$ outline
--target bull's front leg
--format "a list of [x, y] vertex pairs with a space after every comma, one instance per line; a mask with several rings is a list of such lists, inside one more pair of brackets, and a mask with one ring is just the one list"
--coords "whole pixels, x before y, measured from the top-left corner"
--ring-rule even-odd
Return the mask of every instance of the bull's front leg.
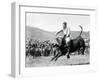
[[67, 57], [69, 60], [70, 56], [70, 48], [68, 48]]
[[50, 60], [52, 61], [59, 55], [57, 54]]

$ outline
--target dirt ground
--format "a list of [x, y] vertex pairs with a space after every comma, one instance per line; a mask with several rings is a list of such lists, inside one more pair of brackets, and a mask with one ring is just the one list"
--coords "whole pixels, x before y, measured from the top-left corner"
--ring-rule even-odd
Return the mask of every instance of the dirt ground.
[[41, 57], [34, 58], [30, 57], [27, 57], [25, 63], [25, 67], [36, 67], [49, 66], [60, 66], [71, 65], [69, 66], [74, 65], [85, 65], [91, 63], [89, 62], [90, 58], [89, 60], [89, 55], [72, 55], [71, 54], [70, 59], [66, 59], [68, 58], [65, 56], [61, 56], [60, 59], [59, 57], [57, 61], [51, 61], [51, 60], [53, 56], [45, 57], [41, 56]]

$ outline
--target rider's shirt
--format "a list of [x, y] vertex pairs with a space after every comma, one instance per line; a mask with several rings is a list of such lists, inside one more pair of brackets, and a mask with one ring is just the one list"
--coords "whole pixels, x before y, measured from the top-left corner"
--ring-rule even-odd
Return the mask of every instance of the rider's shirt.
[[67, 36], [70, 34], [70, 30], [71, 29], [67, 28], [63, 30], [64, 35], [68, 35]]
[[59, 37], [64, 37], [62, 36], [67, 35], [67, 37], [70, 33], [70, 30], [67, 26], [67, 28], [62, 30], [62, 32], [61, 32], [56, 36]]
[[57, 38], [63, 38], [64, 35], [67, 35], [65, 39], [66, 43], [70, 41], [70, 36], [67, 36], [70, 34], [70, 30], [67, 26], [67, 28], [62, 30], [57, 36]]

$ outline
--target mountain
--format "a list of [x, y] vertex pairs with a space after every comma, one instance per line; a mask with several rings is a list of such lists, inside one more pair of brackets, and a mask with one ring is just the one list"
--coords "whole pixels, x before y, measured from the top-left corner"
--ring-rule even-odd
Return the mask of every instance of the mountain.
[[[80, 31], [71, 31], [71, 34], [72, 38], [76, 38], [78, 35], [79, 37]], [[88, 32], [83, 31], [82, 34], [81, 34], [83, 38], [88, 38], [89, 39], [90, 38], [90, 34], [88, 30]]]
[[[42, 41], [49, 40], [53, 42], [55, 42], [55, 37], [56, 39], [55, 32], [51, 32], [43, 30], [38, 28], [27, 26], [26, 27], [26, 38], [29, 38], [27, 37], [34, 39], [34, 40], [38, 40]], [[80, 31], [71, 31], [71, 34], [72, 38], [76, 38], [80, 33]], [[83, 32], [82, 35], [83, 38], [89, 38], [90, 34], [89, 36], [89, 32]]]
[[33, 27], [28, 27], [30, 26], [26, 27], [26, 37], [29, 37], [35, 40], [46, 41], [44, 40], [49, 40], [54, 42], [55, 41], [55, 37], [54, 32], [51, 32], [45, 31], [41, 29]]

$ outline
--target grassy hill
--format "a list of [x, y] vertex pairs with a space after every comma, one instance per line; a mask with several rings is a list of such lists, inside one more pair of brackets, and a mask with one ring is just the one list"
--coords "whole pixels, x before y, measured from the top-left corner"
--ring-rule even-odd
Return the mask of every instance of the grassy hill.
[[29, 37], [35, 40], [38, 40], [43, 41], [48, 40], [55, 41], [55, 36], [53, 32], [50, 32], [39, 29], [40, 28], [31, 27], [27, 26], [29, 27], [26, 27], [26, 37]]
[[[55, 42], [55, 37], [56, 39], [55, 32], [44, 31], [44, 30], [38, 28], [27, 26], [26, 29], [26, 39], [28, 37], [34, 39], [34, 40], [38, 40], [42, 41], [49, 40]], [[72, 38], [76, 38], [80, 33], [80, 31], [71, 31], [71, 34]], [[83, 38], [89, 38], [90, 34], [89, 36], [89, 32], [83, 32], [82, 35]]]

